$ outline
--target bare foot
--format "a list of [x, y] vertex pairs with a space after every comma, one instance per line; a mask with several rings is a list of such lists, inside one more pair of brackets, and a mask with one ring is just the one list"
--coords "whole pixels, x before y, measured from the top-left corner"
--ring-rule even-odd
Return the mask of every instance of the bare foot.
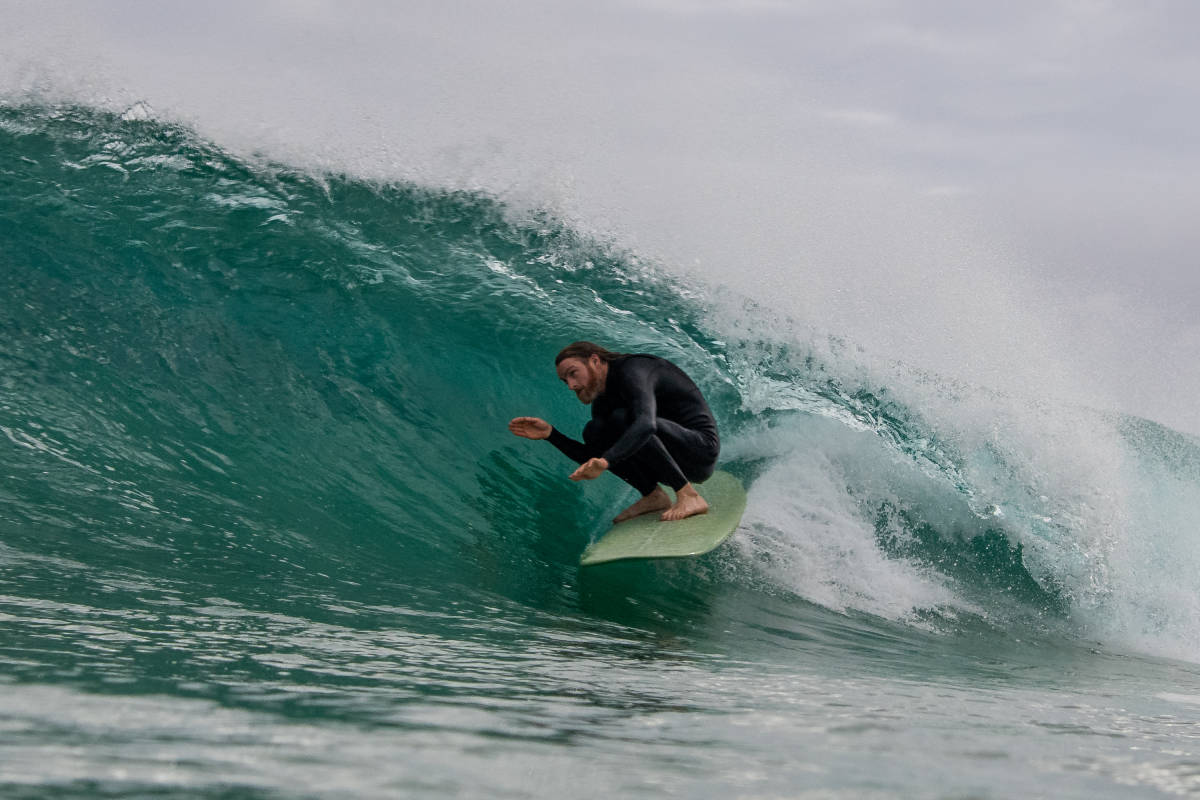
[[691, 485], [687, 484], [678, 491], [676, 502], [659, 517], [664, 521], [675, 521], [684, 519], [688, 517], [704, 514], [709, 510], [708, 504]]
[[662, 511], [671, 507], [671, 500], [662, 487], [658, 487], [651, 493], [643, 497], [623, 511], [614, 519], [614, 523], [620, 523], [648, 513]]

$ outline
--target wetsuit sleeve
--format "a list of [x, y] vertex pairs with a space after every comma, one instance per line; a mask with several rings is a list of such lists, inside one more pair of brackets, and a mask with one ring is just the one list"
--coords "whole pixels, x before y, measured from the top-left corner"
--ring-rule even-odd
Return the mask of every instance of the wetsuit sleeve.
[[648, 369], [631, 369], [627, 367], [624, 374], [624, 393], [629, 421], [628, 427], [621, 436], [603, 455], [610, 465], [621, 462], [639, 451], [657, 431], [657, 403], [655, 392], [659, 370], [655, 367]]
[[547, 440], [566, 456], [577, 463], [582, 464], [593, 457], [586, 445], [562, 434], [557, 428], [553, 428]]

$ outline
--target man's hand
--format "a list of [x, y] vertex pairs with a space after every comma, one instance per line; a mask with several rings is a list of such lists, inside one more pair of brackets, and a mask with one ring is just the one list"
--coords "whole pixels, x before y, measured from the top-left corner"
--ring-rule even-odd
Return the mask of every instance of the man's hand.
[[552, 426], [544, 420], [534, 417], [519, 417], [510, 421], [508, 428], [514, 435], [535, 440], [548, 439], [552, 430]]
[[574, 481], [591, 480], [599, 476], [610, 467], [607, 460], [603, 458], [591, 458], [570, 475], [570, 479]]

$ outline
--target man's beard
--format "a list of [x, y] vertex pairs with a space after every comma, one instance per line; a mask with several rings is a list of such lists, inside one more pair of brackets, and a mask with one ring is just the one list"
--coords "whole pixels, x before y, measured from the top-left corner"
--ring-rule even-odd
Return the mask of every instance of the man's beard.
[[592, 371], [589, 367], [589, 380], [585, 386], [577, 393], [577, 397], [585, 404], [589, 404], [595, 400], [600, 393], [600, 377], [598, 373]]

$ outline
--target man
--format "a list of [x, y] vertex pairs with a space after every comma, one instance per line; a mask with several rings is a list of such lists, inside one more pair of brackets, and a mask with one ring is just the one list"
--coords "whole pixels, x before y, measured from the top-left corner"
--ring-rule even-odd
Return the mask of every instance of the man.
[[[705, 480], [713, 473], [719, 452], [719, 438], [715, 420], [699, 389], [683, 371], [665, 359], [643, 354], [632, 355], [613, 353], [593, 343], [581, 341], [565, 347], [556, 358], [556, 374], [584, 404], [592, 404], [592, 418], [584, 428], [582, 443], [568, 438], [539, 417], [516, 417], [508, 425], [514, 435], [536, 440], [545, 439], [581, 466], [570, 476], [571, 480], [592, 480], [608, 470], [637, 489], [643, 497], [615, 517], [616, 524], [648, 513], [661, 512], [662, 521], [678, 520], [707, 512], [708, 505], [691, 484]], [[676, 493], [675, 503], [659, 484], [669, 485]]]

